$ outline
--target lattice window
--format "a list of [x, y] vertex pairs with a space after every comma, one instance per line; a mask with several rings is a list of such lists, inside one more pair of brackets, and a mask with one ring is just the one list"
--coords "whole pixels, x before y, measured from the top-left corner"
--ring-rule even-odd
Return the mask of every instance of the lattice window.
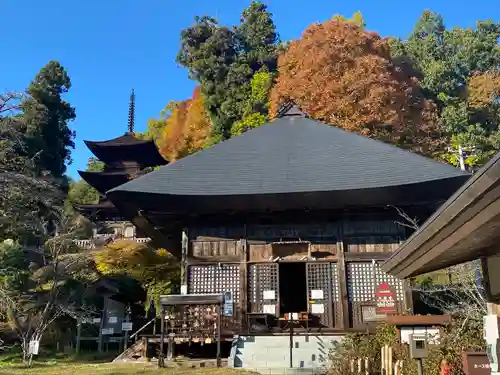
[[189, 266], [189, 294], [215, 294], [215, 266], [212, 265], [208, 266]]
[[[309, 302], [309, 312], [319, 317], [320, 323], [324, 326], [331, 327], [335, 326], [332, 308], [332, 289], [335, 285], [332, 281], [333, 272], [332, 271], [332, 264], [328, 263], [307, 263], [307, 284], [309, 300], [314, 300], [314, 304]], [[316, 300], [312, 294], [313, 290], [323, 290], [323, 298]], [[323, 312], [318, 313], [314, 313], [314, 305], [318, 305], [316, 304], [322, 305]]]
[[372, 300], [375, 296], [375, 287], [383, 283], [387, 283], [396, 289], [397, 296], [397, 300], [402, 301], [404, 300], [404, 291], [403, 282], [393, 276], [386, 273], [381, 269], [379, 264], [375, 264], [366, 262], [360, 263], [355, 262], [347, 264], [348, 288], [349, 301], [354, 302], [363, 302]]
[[[278, 272], [278, 264], [252, 264], [249, 268], [249, 282], [248, 286], [249, 290], [249, 300], [252, 312], [264, 313], [264, 305], [276, 305], [279, 298], [278, 279], [279, 279]], [[264, 299], [264, 291], [274, 291], [274, 299]], [[274, 312], [278, 315], [278, 309]]]
[[189, 293], [194, 294], [215, 294], [227, 292], [232, 292], [234, 302], [239, 301], [240, 297], [240, 284], [239, 265], [224, 264], [219, 265], [209, 265], [189, 266]]
[[347, 270], [348, 298], [350, 302], [363, 302], [372, 300], [374, 297], [374, 291], [375, 285], [374, 281], [375, 271], [372, 263], [360, 263], [354, 262], [346, 264]]
[[233, 297], [234, 301], [240, 301], [240, 271], [238, 265], [227, 265], [227, 264], [220, 267], [216, 267], [215, 272], [215, 293], [221, 293], [229, 291], [232, 292]]

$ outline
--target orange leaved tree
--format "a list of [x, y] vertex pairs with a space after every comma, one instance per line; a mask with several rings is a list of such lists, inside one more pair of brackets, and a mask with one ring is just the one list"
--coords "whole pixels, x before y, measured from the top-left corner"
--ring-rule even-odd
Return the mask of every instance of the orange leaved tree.
[[205, 147], [209, 136], [211, 123], [205, 108], [202, 95], [198, 86], [194, 91], [192, 98], [179, 102], [172, 102], [167, 105], [167, 110], [170, 114], [165, 121], [162, 138], [160, 141], [160, 151], [169, 161], [174, 161], [200, 150]]
[[340, 127], [346, 130], [377, 138], [425, 153], [430, 153], [439, 146], [442, 140], [438, 132], [434, 104], [424, 99], [418, 81], [393, 62], [390, 55], [388, 42], [375, 33], [367, 31], [355, 23], [335, 17], [326, 22], [312, 25], [307, 28], [300, 39], [292, 42], [278, 60], [278, 78], [271, 94], [270, 116], [275, 116], [281, 104], [291, 99], [305, 112], [312, 117]]

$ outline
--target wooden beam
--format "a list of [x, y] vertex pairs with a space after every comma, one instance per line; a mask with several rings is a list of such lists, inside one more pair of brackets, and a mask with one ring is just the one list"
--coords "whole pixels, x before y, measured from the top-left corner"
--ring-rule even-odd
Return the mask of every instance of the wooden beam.
[[187, 265], [189, 250], [189, 242], [188, 229], [184, 228], [182, 232], [182, 236], [181, 259], [181, 285], [185, 285], [187, 289], [188, 281], [188, 263]]
[[247, 321], [248, 303], [248, 244], [246, 238], [244, 239], [240, 239], [239, 244], [241, 257], [240, 270], [240, 314], [241, 312], [240, 320], [241, 328], [244, 329], [246, 325]]
[[347, 282], [347, 277], [345, 257], [345, 249], [343, 227], [343, 223], [344, 222], [340, 221], [339, 226], [339, 236], [337, 245], [338, 267], [338, 273], [340, 301], [341, 307], [340, 311], [341, 315], [342, 326], [341, 328], [345, 329], [350, 328], [349, 309], [348, 299]]

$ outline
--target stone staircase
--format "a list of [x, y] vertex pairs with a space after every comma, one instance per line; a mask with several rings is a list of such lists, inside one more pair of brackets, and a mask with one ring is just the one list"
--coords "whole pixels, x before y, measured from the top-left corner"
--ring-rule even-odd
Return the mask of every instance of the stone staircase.
[[292, 361], [293, 367], [290, 369], [290, 337], [286, 335], [281, 336], [238, 336], [234, 339], [230, 357], [228, 363], [229, 367], [243, 368], [270, 375], [279, 374], [315, 374], [322, 373], [328, 364], [328, 358], [330, 350], [336, 342], [341, 340], [343, 336], [335, 335], [323, 335], [293, 336]]
[[129, 347], [123, 352], [113, 360], [113, 363], [136, 362], [146, 362], [144, 355], [145, 350], [143, 341], [139, 340]]

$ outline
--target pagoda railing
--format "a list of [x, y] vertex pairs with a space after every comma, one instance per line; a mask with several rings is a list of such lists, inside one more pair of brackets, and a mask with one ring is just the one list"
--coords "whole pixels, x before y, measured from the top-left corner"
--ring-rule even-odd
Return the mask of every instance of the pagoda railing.
[[[88, 239], [84, 240], [74, 240], [74, 243], [79, 247], [83, 249], [94, 249], [96, 248], [94, 239]], [[119, 238], [125, 240], [134, 241], [138, 243], [146, 243], [150, 241], [150, 238], [144, 237], [132, 237], [128, 238]], [[113, 235], [109, 235], [110, 238]]]

